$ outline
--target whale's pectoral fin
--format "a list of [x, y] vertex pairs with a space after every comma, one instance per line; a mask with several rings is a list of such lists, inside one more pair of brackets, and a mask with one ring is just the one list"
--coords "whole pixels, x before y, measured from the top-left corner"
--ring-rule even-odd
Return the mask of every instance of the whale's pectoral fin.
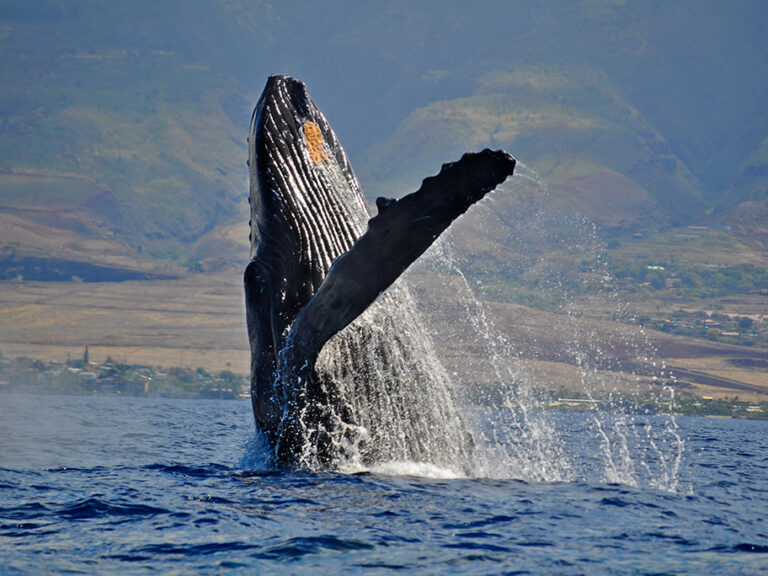
[[350, 250], [335, 261], [316, 293], [296, 317], [290, 331], [295, 355], [313, 362], [324, 343], [354, 320], [420, 256], [455, 219], [513, 173], [516, 160], [506, 152], [486, 150], [481, 152], [465, 154], [459, 161], [444, 165], [438, 175], [425, 179], [419, 190], [398, 200], [378, 198], [379, 214], [369, 221], [367, 231]]

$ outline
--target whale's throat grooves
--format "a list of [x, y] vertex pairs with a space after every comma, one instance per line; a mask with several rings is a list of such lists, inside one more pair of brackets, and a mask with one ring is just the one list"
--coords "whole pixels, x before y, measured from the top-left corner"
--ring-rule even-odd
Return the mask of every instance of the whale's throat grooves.
[[[294, 252], [291, 263], [287, 257], [282, 263], [286, 266], [300, 266], [302, 278], [310, 278], [314, 289], [318, 287], [336, 258], [350, 249], [355, 241], [365, 230], [368, 214], [357, 180], [335, 135], [322, 114], [308, 96], [304, 85], [292, 79], [272, 77], [266, 88], [251, 125], [250, 136], [251, 158], [256, 160], [251, 167], [251, 197], [257, 200], [252, 206], [252, 237], [260, 239], [274, 236], [274, 240], [291, 246]], [[252, 257], [268, 257], [266, 252], [271, 246], [269, 242], [252, 242]]]

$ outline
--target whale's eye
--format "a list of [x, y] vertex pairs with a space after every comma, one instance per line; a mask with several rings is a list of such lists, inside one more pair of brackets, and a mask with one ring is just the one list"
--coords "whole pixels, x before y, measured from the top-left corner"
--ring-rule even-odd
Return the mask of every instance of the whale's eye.
[[303, 126], [305, 141], [310, 157], [311, 161], [316, 165], [329, 159], [323, 148], [323, 138], [322, 133], [318, 125], [311, 121], [306, 121]]

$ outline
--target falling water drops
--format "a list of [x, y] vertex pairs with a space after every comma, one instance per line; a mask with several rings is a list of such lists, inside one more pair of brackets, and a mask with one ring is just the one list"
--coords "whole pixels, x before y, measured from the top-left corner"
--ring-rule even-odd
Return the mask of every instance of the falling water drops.
[[[570, 442], [569, 414], [550, 407], [546, 393], [549, 382], [526, 360], [537, 360], [516, 349], [495, 323], [482, 295], [485, 288], [481, 280], [470, 276], [462, 269], [466, 263], [451, 232], [427, 253], [428, 273], [450, 280], [452, 296], [458, 300], [463, 317], [455, 323], [466, 330], [469, 326], [495, 381], [493, 398], [483, 398], [486, 408], [478, 411], [468, 404], [467, 397], [478, 398], [476, 382], [458, 382], [465, 412], [476, 415], [470, 420], [484, 447], [482, 465], [475, 471], [480, 475], [512, 477], [530, 481], [556, 481], [585, 479], [672, 491], [678, 490], [678, 480], [686, 446], [674, 418], [672, 404], [668, 416], [646, 416], [639, 409], [643, 397], [669, 394], [673, 403], [674, 390], [660, 392], [656, 383], [663, 377], [664, 365], [655, 359], [655, 352], [643, 329], [619, 330], [608, 338], [598, 330], [600, 324], [581, 321], [587, 312], [583, 295], [599, 300], [604, 308], [615, 310], [614, 318], [628, 318], [627, 308], [615, 286], [596, 224], [577, 214], [562, 215], [547, 209], [548, 185], [536, 172], [519, 162], [523, 184], [515, 184], [515, 197], [525, 196], [525, 211], [510, 227], [515, 250], [528, 256], [529, 264], [541, 278], [537, 285], [548, 297], [547, 301], [556, 303], [556, 317], [565, 319], [552, 328], [564, 350], [565, 361], [575, 368], [573, 388], [582, 392], [588, 411], [578, 415], [597, 440], [598, 453], [586, 454]], [[565, 282], [557, 278], [563, 266], [556, 263], [554, 271], [539, 266], [545, 246], [565, 246], [580, 264], [579, 276]], [[509, 219], [510, 210], [499, 205], [509, 201], [508, 183], [468, 216], [490, 221], [502, 214]], [[645, 379], [635, 377], [637, 372], [653, 375]], [[632, 352], [621, 358], [618, 349]]]

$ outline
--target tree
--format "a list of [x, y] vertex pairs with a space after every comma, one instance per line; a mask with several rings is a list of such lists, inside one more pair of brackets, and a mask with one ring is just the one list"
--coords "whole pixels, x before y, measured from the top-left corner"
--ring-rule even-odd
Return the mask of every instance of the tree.
[[739, 327], [743, 330], [748, 330], [752, 328], [753, 324], [754, 323], [752, 318], [746, 316], [741, 318], [740, 318], [738, 323]]

